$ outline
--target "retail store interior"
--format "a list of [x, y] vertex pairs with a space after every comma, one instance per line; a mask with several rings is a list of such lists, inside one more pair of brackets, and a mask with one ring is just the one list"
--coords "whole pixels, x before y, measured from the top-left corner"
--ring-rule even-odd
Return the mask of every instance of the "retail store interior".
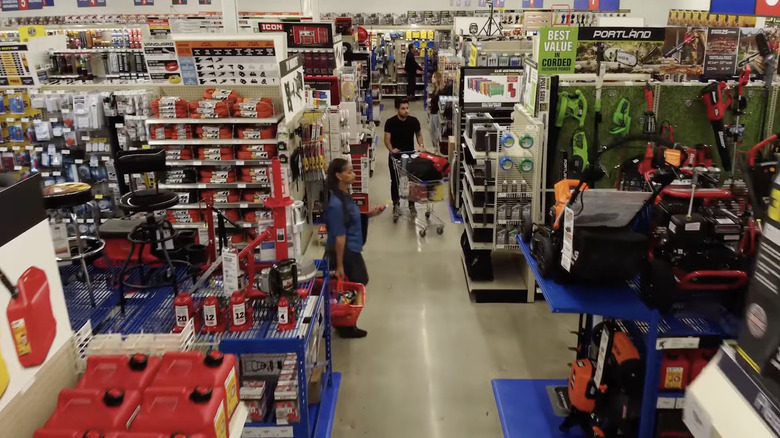
[[689, 0], [452, 0], [376, 2], [321, 0], [0, 0], [0, 438], [355, 438], [362, 437], [649, 438], [780, 437], [780, 133], [780, 6], [773, 1]]

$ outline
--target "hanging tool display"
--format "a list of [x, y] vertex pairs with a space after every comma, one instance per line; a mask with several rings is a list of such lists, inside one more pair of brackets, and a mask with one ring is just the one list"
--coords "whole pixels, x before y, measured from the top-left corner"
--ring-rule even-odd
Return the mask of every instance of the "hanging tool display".
[[665, 54], [664, 55], [665, 58], [669, 58], [675, 55], [681, 51], [687, 46], [692, 46], [696, 39], [696, 34], [692, 31], [690, 31], [685, 34], [683, 41], [674, 47]]
[[732, 95], [728, 92], [729, 88], [725, 81], [711, 83], [701, 92], [701, 97], [706, 109], [706, 114], [712, 125], [718, 151], [720, 157], [723, 170], [727, 171], [731, 170], [731, 162], [732, 158], [728, 148], [726, 137], [725, 126], [723, 120], [726, 111], [731, 107], [733, 100]]
[[[557, 140], [559, 131], [564, 125], [568, 117], [577, 120], [579, 132], [584, 126], [587, 113], [587, 102], [582, 92], [578, 89], [573, 92], [560, 92], [558, 95], [558, 104], [556, 116], [554, 134], [551, 138]], [[571, 173], [581, 173], [588, 161], [587, 148], [587, 143], [583, 132], [580, 137], [583, 141], [578, 145], [574, 143], [579, 140], [576, 132], [572, 139], [572, 158], [570, 162], [568, 151], [562, 151], [562, 163], [561, 167], [562, 179], [572, 178]], [[586, 148], [581, 150], [577, 146]], [[580, 151], [579, 159], [576, 156]]]
[[630, 101], [622, 97], [614, 111], [612, 119], [615, 126], [610, 130], [610, 134], [621, 136], [627, 135], [630, 129], [631, 122], [632, 120], [630, 116]]

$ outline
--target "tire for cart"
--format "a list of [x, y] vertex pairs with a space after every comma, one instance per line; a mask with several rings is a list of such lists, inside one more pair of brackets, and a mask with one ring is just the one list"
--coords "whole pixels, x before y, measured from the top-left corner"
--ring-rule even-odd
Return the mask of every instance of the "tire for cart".
[[648, 306], [656, 308], [660, 310], [666, 310], [670, 308], [674, 302], [674, 298], [677, 287], [677, 282], [673, 272], [672, 265], [669, 261], [657, 258], [648, 261], [648, 267], [642, 274], [640, 278], [640, 290], [642, 298]]
[[537, 237], [538, 241], [537, 245], [538, 247], [534, 254], [535, 258], [537, 259], [539, 272], [543, 278], [548, 278], [553, 275], [554, 265], [555, 264], [554, 259], [553, 243], [550, 237], [546, 235], [541, 235]]
[[430, 218], [431, 214], [430, 212], [426, 212], [425, 214], [425, 218], [428, 219]]
[[393, 223], [397, 223], [399, 218], [399, 216], [395, 216], [394, 214], [393, 219]]
[[419, 232], [420, 237], [424, 238], [426, 235], [426, 231], [425, 229], [421, 229]]
[[444, 227], [442, 226], [441, 226], [437, 228], [437, 233], [440, 235], [442, 235], [444, 231]]
[[521, 236], [523, 241], [527, 243], [531, 240], [533, 229], [533, 223], [530, 208], [525, 208], [522, 210], [521, 221]]

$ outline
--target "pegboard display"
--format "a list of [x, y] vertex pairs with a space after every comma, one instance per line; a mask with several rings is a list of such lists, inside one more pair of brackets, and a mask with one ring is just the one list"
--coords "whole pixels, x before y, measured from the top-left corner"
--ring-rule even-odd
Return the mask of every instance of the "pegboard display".
[[[516, 105], [513, 115], [513, 122], [509, 127], [499, 133], [499, 151], [495, 167], [496, 194], [495, 237], [494, 241], [497, 249], [520, 250], [515, 237], [521, 232], [521, 220], [523, 208], [530, 208], [533, 213], [538, 205], [538, 189], [541, 178], [541, 160], [543, 123], [533, 118], [521, 105]], [[538, 221], [539, 213], [532, 215]]]
[[[673, 128], [674, 141], [689, 146], [700, 144], [714, 145], [715, 139], [712, 126], [705, 112], [705, 107], [700, 95], [706, 84], [655, 83], [653, 87], [657, 126], [665, 122]], [[646, 83], [634, 82], [621, 85], [603, 85], [602, 90], [602, 121], [599, 127], [599, 147], [619, 141], [625, 135], [642, 135], [644, 118], [647, 106], [644, 94]], [[559, 131], [556, 143], [553, 147], [554, 162], [548, 164], [548, 170], [556, 181], [561, 178], [561, 164], [564, 150], [571, 156], [573, 135], [580, 130], [585, 131], [589, 148], [596, 147], [593, 132], [595, 117], [595, 83], [577, 84], [561, 82], [558, 92], [581, 97], [587, 107], [582, 128], [577, 120], [568, 117]], [[745, 129], [740, 151], [745, 151], [765, 137], [761, 133], [763, 108], [769, 100], [764, 97], [763, 86], [750, 84], [745, 89], [747, 107], [744, 114], [740, 116], [740, 123]], [[598, 182], [597, 187], [610, 188], [615, 186], [623, 162], [633, 157], [644, 154], [646, 144], [637, 140], [626, 147], [606, 152], [599, 158], [608, 175]], [[623, 98], [631, 105], [627, 112], [631, 120], [626, 133], [616, 134], [610, 132], [617, 127], [613, 120], [615, 112]], [[767, 112], [768, 120], [780, 127], [780, 114], [775, 114], [769, 107]], [[727, 126], [733, 122], [734, 115], [729, 109], [723, 119]], [[555, 108], [550, 115], [550, 129], [555, 129]], [[720, 158], [713, 146], [713, 158], [716, 164], [720, 164]], [[776, 85], [771, 92], [776, 94]]]

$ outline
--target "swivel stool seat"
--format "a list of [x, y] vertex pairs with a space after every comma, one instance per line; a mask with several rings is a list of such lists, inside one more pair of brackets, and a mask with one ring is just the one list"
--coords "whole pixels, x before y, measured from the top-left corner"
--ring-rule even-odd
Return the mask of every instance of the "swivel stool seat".
[[[49, 213], [50, 221], [59, 222], [65, 216], [73, 225], [73, 231], [67, 234], [67, 252], [56, 256], [57, 263], [70, 262], [79, 263], [89, 295], [90, 303], [95, 308], [94, 288], [88, 267], [88, 261], [102, 255], [106, 261], [108, 272], [106, 276], [106, 281], [108, 288], [114, 287], [112, 278], [113, 268], [112, 264], [104, 251], [105, 241], [100, 238], [97, 228], [100, 222], [100, 211], [94, 200], [90, 184], [79, 183], [60, 183], [45, 187], [43, 191], [44, 206]], [[91, 212], [96, 224], [94, 233], [82, 234], [76, 211], [80, 207], [85, 208], [84, 212]]]
[[[178, 233], [166, 218], [164, 211], [178, 204], [180, 200], [175, 192], [159, 189], [158, 174], [165, 171], [165, 151], [161, 149], [149, 149], [133, 151], [121, 151], [117, 154], [116, 167], [118, 173], [130, 175], [131, 191], [123, 195], [118, 202], [118, 207], [128, 215], [143, 215], [144, 221], [132, 229], [127, 238], [132, 246], [120, 271], [120, 302], [124, 311], [125, 299], [124, 294], [125, 288], [136, 289], [145, 289], [172, 286], [174, 294], [178, 291], [176, 270], [166, 246], [177, 237]], [[153, 281], [143, 264], [142, 255], [146, 244], [159, 254], [165, 270], [162, 275]], [[146, 174], [155, 173], [154, 188], [137, 188], [131, 175]], [[134, 268], [138, 270], [140, 283], [131, 283], [129, 273]], [[137, 252], [138, 263], [132, 266], [130, 264], [132, 257]]]

